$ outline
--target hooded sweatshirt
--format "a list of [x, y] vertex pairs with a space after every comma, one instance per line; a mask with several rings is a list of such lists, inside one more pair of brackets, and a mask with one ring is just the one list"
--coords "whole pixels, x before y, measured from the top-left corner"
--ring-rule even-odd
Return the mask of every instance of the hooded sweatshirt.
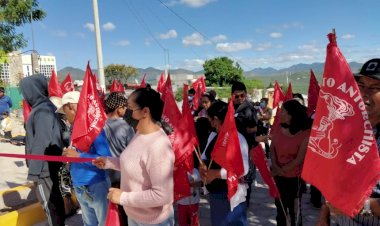
[[[61, 156], [64, 145], [62, 137], [62, 124], [55, 112], [56, 108], [48, 97], [48, 83], [46, 77], [41, 74], [36, 74], [22, 79], [20, 83], [20, 88], [24, 98], [32, 108], [32, 110], [26, 123], [26, 154]], [[50, 177], [49, 170], [58, 170], [63, 163], [55, 162], [51, 162], [35, 160], [26, 161], [29, 167], [28, 174], [28, 180], [36, 181], [41, 178]]]

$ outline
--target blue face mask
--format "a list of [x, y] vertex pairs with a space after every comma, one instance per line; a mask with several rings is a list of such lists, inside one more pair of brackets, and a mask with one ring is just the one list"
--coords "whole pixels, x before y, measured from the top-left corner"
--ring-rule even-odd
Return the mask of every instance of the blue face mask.
[[265, 108], [266, 107], [266, 103], [265, 102], [261, 102], [260, 105], [261, 108]]

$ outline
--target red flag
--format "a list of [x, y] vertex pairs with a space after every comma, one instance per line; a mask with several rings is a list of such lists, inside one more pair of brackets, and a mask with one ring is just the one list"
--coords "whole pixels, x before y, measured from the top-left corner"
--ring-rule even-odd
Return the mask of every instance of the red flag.
[[119, 81], [118, 84], [118, 91], [124, 93], [125, 93], [125, 91], [123, 83]]
[[120, 92], [118, 91], [119, 89], [118, 81], [115, 79], [114, 79], [110, 89], [110, 93], [116, 92]]
[[84, 83], [80, 95], [77, 112], [73, 127], [72, 136], [72, 142], [75, 147], [82, 151], [87, 152], [94, 141], [102, 130], [106, 121], [107, 117], [102, 106], [101, 105], [97, 91], [95, 88], [94, 79], [89, 65], [88, 63], [84, 79]]
[[103, 90], [99, 83], [98, 82], [96, 74], [95, 74], [91, 72], [91, 73], [93, 77], [93, 81], [94, 81], [93, 83], [95, 87], [95, 88], [98, 92], [99, 93], [103, 92]]
[[[175, 156], [174, 171], [173, 177], [174, 181], [174, 199], [175, 201], [190, 195], [190, 185], [187, 176], [186, 172], [191, 170], [189, 164], [185, 164], [188, 158], [191, 154], [194, 147], [190, 142], [184, 142], [185, 129], [181, 120], [182, 118], [181, 112], [179, 110], [174, 98], [173, 93], [169, 91], [165, 96], [164, 107], [163, 111], [162, 118], [173, 130], [171, 134], [168, 136], [170, 141], [172, 145]], [[187, 137], [189, 139], [189, 132]], [[170, 77], [169, 80], [170, 83]]]
[[260, 144], [254, 148], [250, 150], [251, 159], [253, 160], [254, 165], [258, 168], [261, 175], [265, 183], [268, 185], [269, 189], [269, 193], [272, 198], [279, 198], [280, 194], [278, 189], [273, 178], [270, 173], [268, 164], [267, 163], [267, 159], [266, 159], [264, 151], [261, 145]]
[[310, 117], [314, 112], [316, 108], [318, 99], [318, 96], [320, 88], [317, 80], [312, 70], [310, 70], [310, 79], [308, 91], [308, 101], [307, 112]]
[[197, 87], [195, 90], [196, 91], [195, 94], [193, 98], [193, 109], [194, 111], [198, 110], [199, 106], [200, 103], [199, 103], [202, 96], [204, 92], [202, 92], [201, 86], [199, 83]]
[[146, 73], [145, 73], [141, 82], [140, 87], [141, 88], [145, 88], [146, 86], [146, 82], [145, 77], [146, 79]]
[[293, 99], [293, 96], [292, 85], [293, 84], [289, 83], [286, 95], [285, 94], [284, 102], [288, 100], [289, 100]]
[[190, 106], [188, 100], [188, 85], [184, 84], [183, 89], [183, 94], [182, 113], [183, 123], [181, 124], [185, 124], [186, 131], [189, 133], [191, 139], [190, 144], [191, 142], [194, 146], [198, 146], [199, 144], [197, 138], [194, 120], [192, 116]]
[[69, 73], [61, 84], [60, 86], [63, 94], [68, 93], [66, 92], [74, 91], [74, 85], [70, 74]]
[[201, 92], [202, 93], [206, 92], [206, 87], [205, 83], [204, 76], [199, 77], [196, 81], [195, 80], [192, 84], [192, 88], [196, 91], [198, 90], [198, 86]]
[[169, 73], [168, 76], [164, 85], [161, 97], [162, 100], [165, 100], [166, 95], [169, 91], [172, 95], [173, 96], [174, 96], [172, 88], [171, 80], [170, 75]]
[[48, 89], [49, 97], [53, 96], [62, 98], [61, 97], [63, 96], [61, 88], [59, 85], [57, 76], [54, 69], [53, 68], [52, 73], [48, 86]]
[[164, 88], [163, 88], [165, 80], [164, 77], [164, 73], [161, 73], [157, 86], [157, 91], [161, 93], [162, 93]]
[[26, 123], [30, 113], [32, 109], [31, 107], [25, 99], [22, 100], [23, 111], [24, 123]]
[[111, 202], [109, 202], [108, 209], [107, 213], [105, 226], [121, 226], [120, 221], [120, 217], [117, 204], [115, 204]]
[[284, 95], [282, 90], [277, 81], [275, 81], [274, 89], [273, 100], [273, 109], [274, 109], [285, 99], [285, 95]]
[[344, 57], [337, 46], [335, 34], [329, 34], [328, 37], [330, 42], [327, 47], [327, 54], [322, 83], [317, 104], [316, 113], [310, 137], [306, 156], [303, 167], [302, 176], [306, 181], [312, 184], [320, 190], [326, 199], [334, 206], [347, 215], [351, 217], [358, 213], [363, 206], [364, 201], [371, 193], [373, 188], [379, 179], [380, 166], [379, 155], [375, 139], [372, 133], [372, 128], [367, 116], [366, 108], [349, 66]]
[[[235, 123], [234, 113], [233, 100], [231, 100], [228, 106], [228, 110], [223, 124], [218, 135], [214, 148], [211, 154], [212, 159], [222, 167], [227, 170], [228, 199], [231, 201], [236, 192], [238, 188], [239, 178], [244, 175], [244, 168], [240, 145], [237, 129]], [[240, 203], [231, 203], [231, 209], [232, 209]]]

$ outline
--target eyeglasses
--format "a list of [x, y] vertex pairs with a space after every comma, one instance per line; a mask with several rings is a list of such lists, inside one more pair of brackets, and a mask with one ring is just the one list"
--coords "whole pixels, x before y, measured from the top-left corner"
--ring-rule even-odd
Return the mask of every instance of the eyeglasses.
[[245, 98], [245, 94], [243, 93], [241, 94], [239, 94], [235, 95], [235, 99], [236, 99], [243, 98], [241, 99]]

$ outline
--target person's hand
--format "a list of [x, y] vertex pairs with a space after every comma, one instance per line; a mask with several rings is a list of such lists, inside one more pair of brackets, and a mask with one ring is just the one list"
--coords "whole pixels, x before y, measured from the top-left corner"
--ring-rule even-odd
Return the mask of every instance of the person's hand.
[[261, 136], [256, 136], [255, 138], [256, 142], [262, 142], [267, 143], [271, 138], [271, 136], [269, 135], [263, 135]]
[[75, 148], [71, 147], [70, 147], [63, 149], [62, 157], [63, 156], [68, 157], [72, 157], [76, 158], [80, 157], [80, 153], [77, 152]]
[[120, 197], [122, 193], [122, 190], [121, 190], [117, 188], [109, 188], [109, 192], [107, 196], [107, 200], [108, 198], [112, 203], [119, 204], [120, 204]]
[[205, 164], [201, 164], [198, 169], [201, 177], [201, 179], [206, 185], [205, 181], [206, 183], [207, 175], [207, 166]]
[[106, 164], [107, 158], [108, 157], [97, 157], [96, 159], [92, 160], [92, 164], [96, 166], [96, 167], [100, 169], [104, 169]]
[[281, 168], [273, 164], [272, 166], [271, 173], [272, 177], [277, 176], [283, 176], [284, 172]]
[[220, 169], [209, 169], [207, 172], [206, 181], [207, 183], [211, 183], [214, 180], [218, 178], [220, 178]]
[[325, 204], [329, 207], [331, 215], [339, 216], [341, 215], [345, 215], [345, 214], [336, 208], [332, 205], [330, 204], [332, 203], [327, 203]]

